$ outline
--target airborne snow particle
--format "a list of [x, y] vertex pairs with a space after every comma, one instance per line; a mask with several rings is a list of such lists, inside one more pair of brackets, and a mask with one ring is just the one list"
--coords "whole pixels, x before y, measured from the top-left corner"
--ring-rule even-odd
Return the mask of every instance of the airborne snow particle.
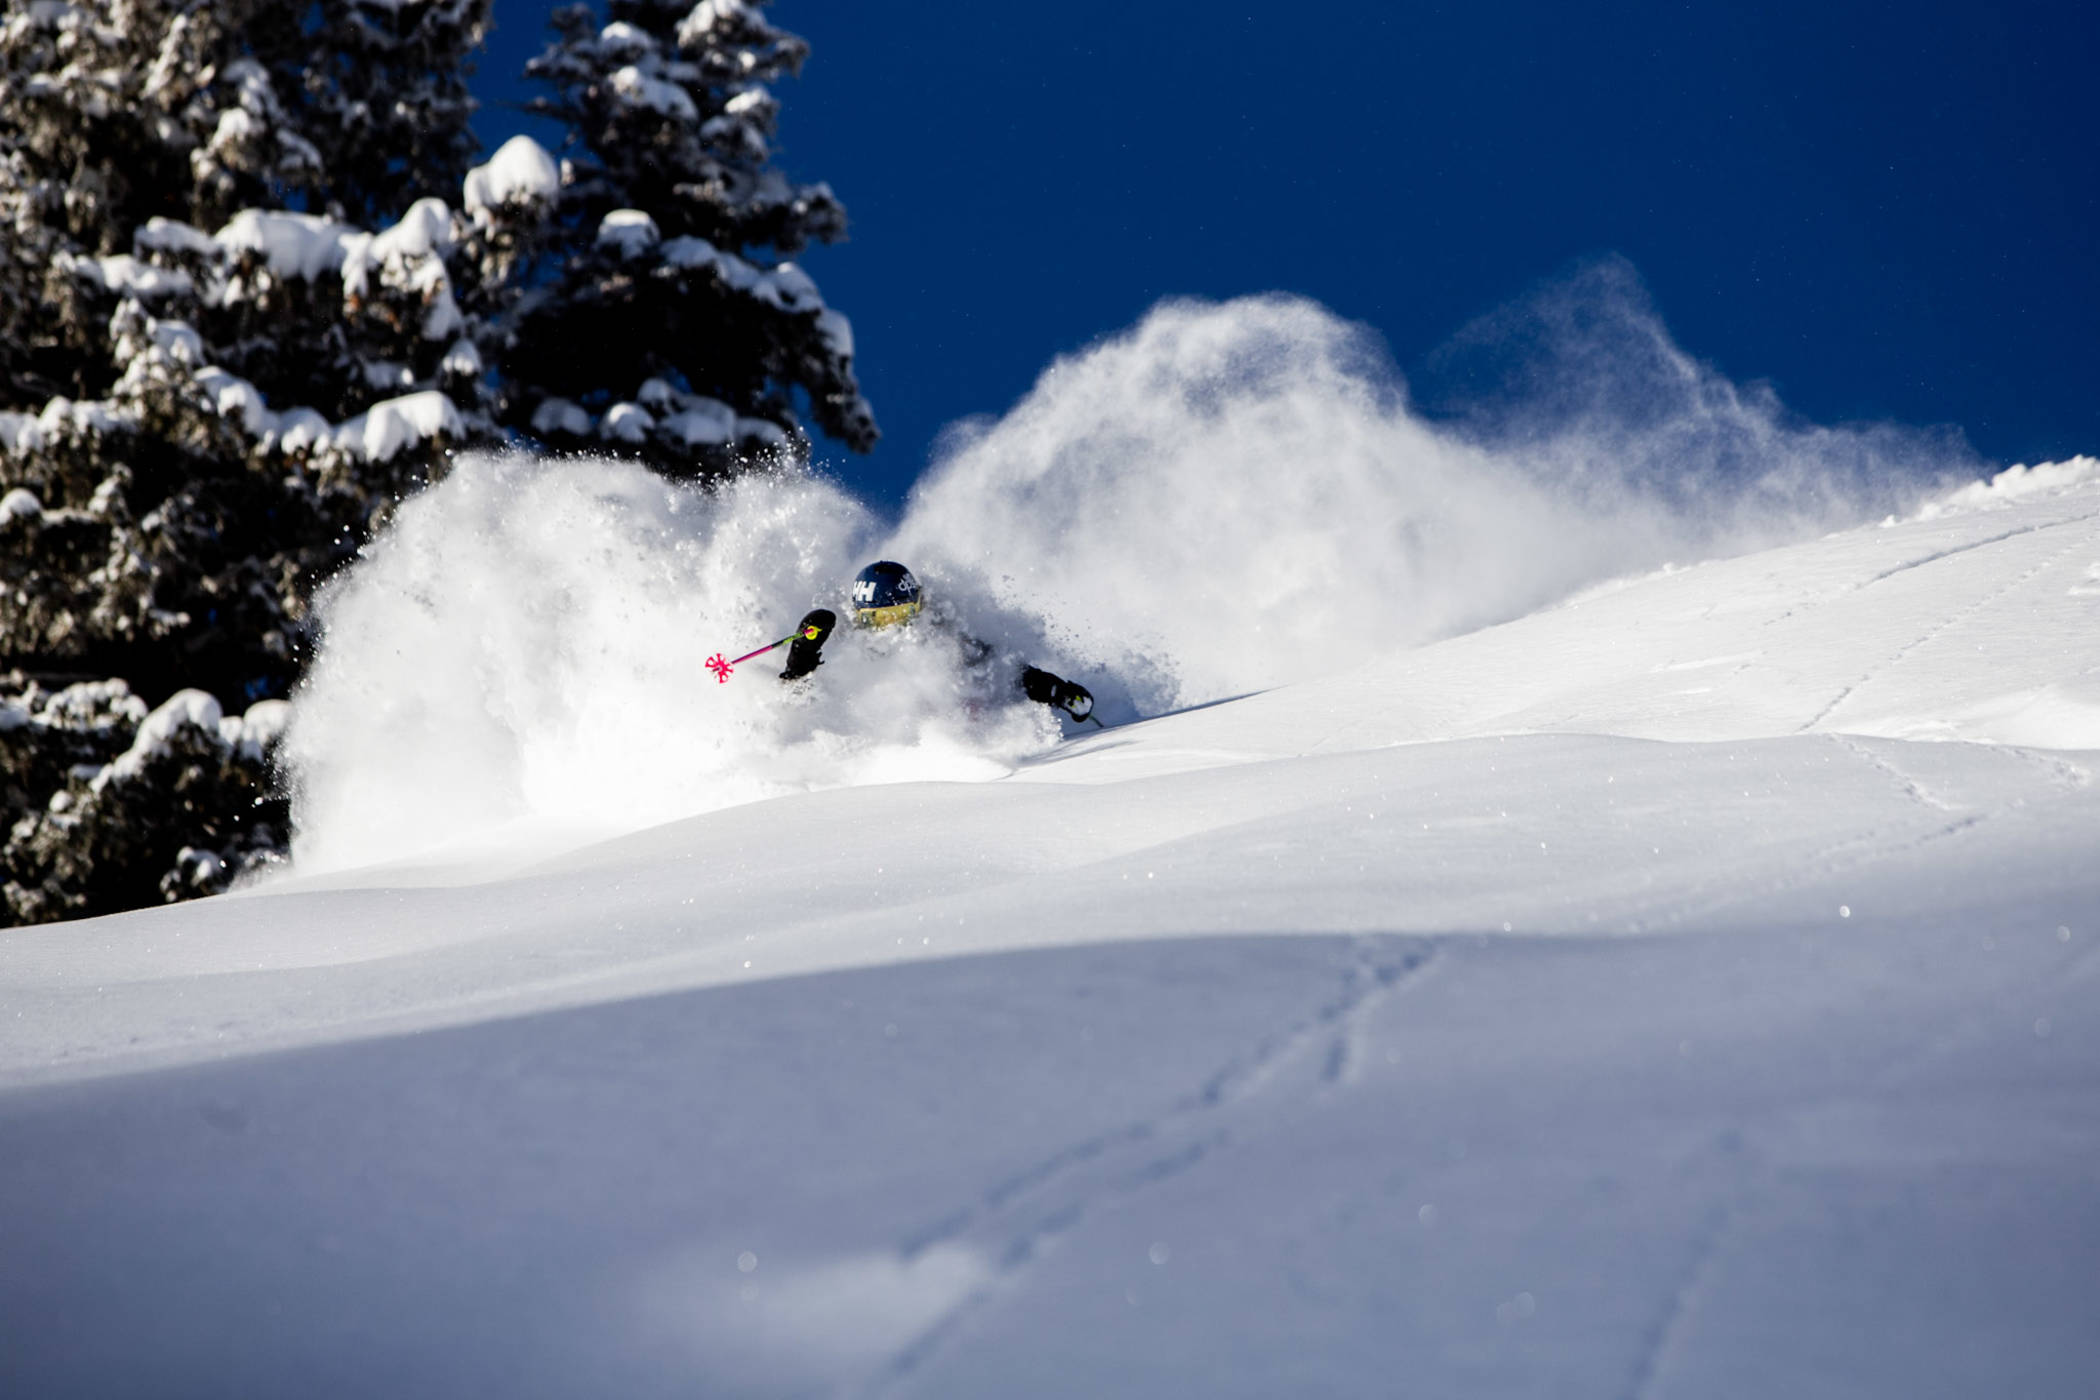
[[1536, 1312], [1536, 1301], [1533, 1295], [1528, 1292], [1521, 1292], [1513, 1298], [1498, 1304], [1495, 1310], [1498, 1321], [1506, 1325], [1512, 1322], [1530, 1318]]

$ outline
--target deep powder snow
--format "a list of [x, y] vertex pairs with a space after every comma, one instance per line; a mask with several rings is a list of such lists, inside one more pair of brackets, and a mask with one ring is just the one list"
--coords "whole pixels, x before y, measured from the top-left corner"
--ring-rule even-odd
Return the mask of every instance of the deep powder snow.
[[1741, 393], [1669, 346], [1651, 323], [1633, 409], [1497, 442], [1419, 417], [1367, 333], [1298, 298], [1163, 304], [1131, 331], [1057, 363], [1006, 417], [957, 429], [894, 527], [824, 477], [790, 473], [745, 478], [712, 492], [673, 486], [620, 462], [475, 457], [401, 510], [394, 526], [320, 602], [326, 638], [291, 722], [299, 866], [310, 871], [450, 850], [544, 848], [792, 791], [875, 782], [998, 778], [1057, 740], [1057, 724], [1031, 707], [975, 705], [955, 646], [932, 633], [874, 646], [845, 632], [805, 692], [783, 697], [766, 657], [720, 685], [704, 663], [783, 635], [809, 606], [837, 607], [856, 568], [877, 556], [906, 561], [962, 631], [1090, 685], [1111, 721], [1156, 714], [1346, 669], [1373, 656], [1514, 617], [1601, 579], [1794, 540], [1916, 505], [1949, 466], [1927, 438], [1791, 424], [1770, 400]]

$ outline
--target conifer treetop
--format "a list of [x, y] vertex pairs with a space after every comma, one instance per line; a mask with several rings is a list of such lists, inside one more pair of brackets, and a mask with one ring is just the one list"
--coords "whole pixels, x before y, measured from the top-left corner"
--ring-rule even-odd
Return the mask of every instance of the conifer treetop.
[[834, 242], [845, 234], [845, 212], [826, 183], [796, 184], [770, 166], [779, 107], [767, 84], [798, 73], [809, 51], [805, 41], [770, 24], [758, 5], [741, 0], [701, 0], [697, 5], [645, 0], [613, 0], [602, 28], [588, 5], [557, 10], [550, 19], [558, 40], [527, 66], [527, 74], [551, 85], [555, 95], [533, 100], [529, 109], [569, 125], [576, 145], [572, 197], [593, 220], [618, 207], [647, 209], [666, 237], [696, 236], [726, 248], [768, 247], [791, 256], [812, 242]]
[[779, 105], [767, 83], [796, 74], [809, 52], [805, 41], [774, 26], [750, 0], [610, 0], [604, 24], [586, 5], [558, 9], [549, 20], [556, 39], [526, 70], [554, 90], [530, 107], [567, 125], [556, 274], [529, 298], [503, 351], [508, 383], [504, 421], [557, 449], [592, 450], [639, 458], [670, 475], [712, 476], [811, 450], [802, 419], [856, 451], [871, 448], [879, 433], [854, 374], [852, 328], [792, 257], [807, 245], [843, 238], [846, 212], [826, 184], [797, 184], [772, 165]]

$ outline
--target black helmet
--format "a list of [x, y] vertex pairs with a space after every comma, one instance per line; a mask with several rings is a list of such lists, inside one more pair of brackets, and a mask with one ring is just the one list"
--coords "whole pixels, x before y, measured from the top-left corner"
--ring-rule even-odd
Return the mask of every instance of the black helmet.
[[879, 561], [862, 568], [852, 584], [851, 599], [855, 624], [865, 627], [881, 627], [907, 622], [917, 615], [923, 606], [920, 586], [909, 570], [902, 565], [891, 561]]

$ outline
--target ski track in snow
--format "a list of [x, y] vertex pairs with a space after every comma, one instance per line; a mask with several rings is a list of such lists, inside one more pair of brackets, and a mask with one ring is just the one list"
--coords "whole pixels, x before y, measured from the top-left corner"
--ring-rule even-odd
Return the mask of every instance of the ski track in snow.
[[[1694, 923], [1734, 906], [1762, 905], [1777, 897], [1825, 878], [1865, 869], [1899, 855], [1912, 854], [1925, 847], [1957, 836], [1987, 821], [1991, 813], [1972, 813], [1932, 830], [1891, 841], [1880, 840], [1875, 832], [1831, 847], [1814, 863], [1798, 867], [1798, 873], [1784, 874], [1751, 886], [1739, 881], [1731, 892], [1677, 905], [1663, 917], [1672, 924]], [[1720, 890], [1727, 882], [1717, 880], [1703, 883], [1708, 890]]]
[[[1958, 813], [1965, 809], [1934, 794], [1921, 779], [1902, 768], [1862, 738], [1842, 733], [1824, 735], [1888, 776], [1912, 799], [1937, 813]], [[1989, 750], [1993, 755], [2011, 759], [2041, 769], [2048, 782], [2065, 796], [2090, 786], [2091, 774], [2059, 754], [2007, 745], [1993, 745]], [[2025, 807], [2030, 799], [2016, 798], [2000, 809], [1970, 814], [1971, 819], [1959, 823], [1957, 829]], [[1906, 741], [1874, 740], [1885, 747]]]
[[2043, 769], [2053, 784], [2067, 792], [2082, 790], [2090, 785], [2092, 777], [2090, 771], [2057, 753], [2029, 748], [2004, 747], [2000, 751]]
[[1235, 1140], [1234, 1110], [1268, 1100], [1271, 1086], [1303, 1087], [1326, 1094], [1351, 1081], [1361, 1023], [1400, 989], [1418, 985], [1435, 964], [1438, 948], [1432, 940], [1380, 937], [1359, 939], [1356, 956], [1335, 994], [1304, 1018], [1274, 1033], [1206, 1078], [1196, 1091], [1155, 1117], [1140, 1119], [1063, 1148], [988, 1189], [978, 1201], [904, 1240], [899, 1253], [907, 1263], [934, 1247], [973, 1235], [1005, 1239], [989, 1251], [996, 1272], [901, 1348], [871, 1376], [842, 1392], [874, 1400], [909, 1382], [981, 1313], [1015, 1291], [1046, 1248], [1103, 1209], [1191, 1169]]
[[[1806, 733], [1817, 729], [1861, 689], [1900, 665], [1906, 657], [1995, 603], [2021, 589], [2087, 543], [2085, 535], [2080, 536], [1993, 591], [1971, 600], [1848, 684], [1797, 732]], [[2100, 511], [2065, 520], [2028, 526], [1969, 544], [1942, 551], [1877, 574], [1849, 592], [1856, 593], [1905, 572], [2020, 537], [2095, 520]]]
[[2010, 529], [1995, 535], [1932, 551], [1881, 570], [1833, 595], [1806, 601], [1787, 608], [1768, 619], [1763, 626], [1772, 627], [1797, 616], [1804, 607], [1820, 607], [1861, 592], [1889, 579], [1928, 565], [2034, 533], [2100, 519], [2100, 510], [2057, 520], [2039, 522]]
[[1865, 744], [1848, 735], [1838, 734], [1833, 736], [1838, 746], [1857, 756], [1870, 766], [1888, 775], [1904, 793], [1918, 803], [1939, 813], [1952, 813], [1960, 811], [1958, 807], [1935, 794], [1919, 779], [1905, 771]]
[[2037, 522], [1930, 553], [1891, 567], [1866, 579], [1850, 591], [1857, 592], [1908, 571], [2026, 535], [2080, 523], [2100, 517], [2100, 512], [2090, 512], [2061, 520]]
[[1710, 1289], [1734, 1229], [1739, 1209], [1726, 1200], [1712, 1207], [1699, 1230], [1687, 1267], [1666, 1301], [1664, 1312], [1653, 1330], [1628, 1393], [1629, 1400], [1658, 1400], [1703, 1299]]
[[[1663, 912], [1639, 916], [1639, 928], [1693, 923], [1734, 906], [1762, 903], [1825, 878], [1865, 869], [1960, 835], [2030, 803], [2017, 799], [2002, 806], [1972, 810], [1954, 806], [1933, 797], [1921, 781], [1852, 736], [1834, 733], [1820, 736], [1887, 776], [1916, 806], [1947, 819], [1924, 831], [1891, 832], [1887, 827], [1867, 830], [1855, 838], [1827, 847], [1816, 859], [1751, 885], [1740, 876], [1699, 880], [1687, 884], [1680, 899]], [[2079, 767], [2050, 755], [2036, 755], [2008, 747], [1994, 747], [1994, 752], [2041, 764], [2063, 793], [2075, 792], [2090, 781]]]

